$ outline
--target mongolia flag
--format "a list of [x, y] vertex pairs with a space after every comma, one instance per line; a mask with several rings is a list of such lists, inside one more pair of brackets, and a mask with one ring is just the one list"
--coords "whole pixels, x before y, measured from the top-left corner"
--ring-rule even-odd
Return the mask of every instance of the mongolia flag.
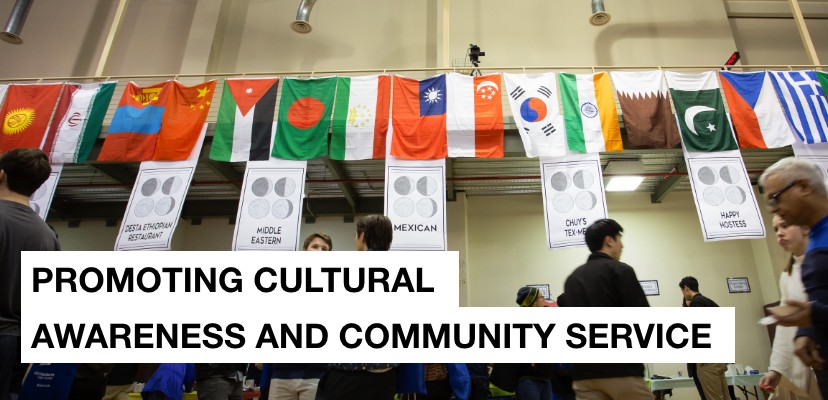
[[263, 79], [229, 79], [225, 80], [215, 131], [210, 153], [210, 159], [228, 162], [266, 160], [270, 159], [271, 139], [273, 135], [275, 107], [278, 84], [278, 78], [265, 78]]
[[610, 76], [607, 72], [591, 74], [581, 74], [559, 73], [559, 79], [561, 90], [568, 146], [571, 151], [582, 153], [607, 152], [623, 151], [623, 146]]
[[80, 163], [86, 161], [97, 137], [100, 132], [104, 117], [114, 92], [116, 82], [102, 82], [104, 83], [81, 84], [68, 83], [64, 85], [63, 91], [45, 141], [44, 149], [53, 164], [72, 163]]
[[770, 71], [777, 94], [785, 109], [788, 120], [802, 142], [810, 144], [821, 142], [828, 142], [828, 101], [815, 71]]
[[152, 159], [156, 161], [182, 161], [188, 159], [199, 137], [207, 117], [215, 89], [216, 81], [212, 80], [203, 83], [188, 87], [176, 81], [173, 82], [165, 110]]
[[150, 86], [141, 87], [132, 82], [127, 84], [113, 118], [98, 158], [99, 161], [145, 161], [151, 159], [155, 150], [156, 142], [161, 126], [169, 95], [173, 82], [168, 81]]
[[0, 153], [17, 148], [41, 148], [48, 125], [63, 84], [41, 84], [23, 85], [13, 84], [8, 87], [6, 98], [0, 113], [3, 123], [0, 138]]
[[330, 153], [330, 158], [338, 160], [350, 160], [381, 159], [385, 158], [390, 102], [391, 86], [390, 77], [386, 75], [374, 75], [358, 77], [337, 77], [336, 99], [333, 114], [332, 135]]
[[502, 105], [501, 100], [501, 76], [497, 74], [482, 76], [470, 76], [453, 73], [447, 76], [447, 131], [448, 157], [503, 158], [503, 138], [504, 134]]
[[447, 158], [446, 119], [446, 75], [439, 75], [422, 81], [396, 76], [394, 78], [392, 121], [393, 127], [393, 138], [391, 148], [391, 155], [402, 159], [421, 160]]
[[740, 73], [722, 71], [720, 75], [723, 89], [730, 111], [733, 125], [741, 148], [760, 148], [764, 149], [784, 147], [793, 143], [794, 137], [781, 106], [774, 92], [770, 76], [766, 71]]

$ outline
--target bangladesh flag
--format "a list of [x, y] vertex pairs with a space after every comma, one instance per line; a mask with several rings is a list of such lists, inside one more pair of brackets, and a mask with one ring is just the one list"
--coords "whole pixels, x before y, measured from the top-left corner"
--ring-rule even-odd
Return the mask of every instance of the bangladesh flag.
[[268, 160], [270, 156], [274, 117], [278, 85], [278, 78], [267, 78], [263, 79], [227, 79], [225, 82], [209, 159], [228, 162]]
[[285, 79], [280, 103], [272, 156], [283, 159], [304, 160], [328, 155], [328, 131], [330, 126], [332, 107], [336, 85], [336, 78], [303, 79]]
[[666, 76], [677, 115], [679, 130], [686, 150], [693, 152], [707, 152], [737, 150], [738, 146], [726, 115], [716, 73], [712, 71], [699, 74], [689, 74], [677, 73], [667, 71]]
[[818, 79], [822, 88], [824, 94], [828, 97], [828, 73], [827, 73], [820, 71], [815, 71]]

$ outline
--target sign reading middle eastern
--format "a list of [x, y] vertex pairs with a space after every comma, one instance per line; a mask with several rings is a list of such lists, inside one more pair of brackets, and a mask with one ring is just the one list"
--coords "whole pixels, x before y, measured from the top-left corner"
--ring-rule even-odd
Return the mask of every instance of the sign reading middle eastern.
[[296, 161], [276, 159], [265, 161], [248, 161], [239, 206], [233, 240], [233, 250], [296, 250], [299, 246], [299, 234], [307, 161]]
[[411, 161], [388, 157], [386, 161], [385, 214], [391, 221], [393, 228], [393, 238], [391, 250], [430, 250], [443, 251], [447, 249], [445, 197], [445, 160]]
[[577, 247], [585, 246], [584, 236], [587, 227], [597, 220], [607, 218], [607, 211], [599, 153], [589, 153], [584, 155], [572, 155], [551, 158], [541, 157], [540, 161], [547, 239], [549, 249]]
[[51, 164], [52, 171], [47, 179], [32, 195], [29, 200], [30, 207], [45, 221], [52, 201], [63, 166], [62, 164]]

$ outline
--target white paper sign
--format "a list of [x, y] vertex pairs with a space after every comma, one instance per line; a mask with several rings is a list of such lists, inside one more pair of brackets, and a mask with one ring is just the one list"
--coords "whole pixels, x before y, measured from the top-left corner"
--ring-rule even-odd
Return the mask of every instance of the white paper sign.
[[584, 234], [587, 227], [597, 220], [607, 218], [606, 202], [602, 176], [600, 158], [596, 152], [582, 155], [570, 155], [562, 157], [540, 158], [547, 240], [550, 249], [577, 247], [585, 246]]
[[705, 241], [751, 238], [760, 238], [765, 236], [765, 228], [749, 177], [740, 154], [738, 150], [710, 153], [686, 153], [688, 172]]
[[188, 159], [184, 161], [146, 161], [141, 163], [139, 170], [115, 244], [115, 250], [170, 250], [172, 237], [179, 220], [183, 204], [195, 171], [207, 127], [206, 122]]
[[446, 231], [445, 192], [445, 160], [411, 161], [387, 158], [385, 180], [385, 215], [390, 218], [393, 226], [393, 238], [391, 250], [428, 250], [445, 251], [447, 247]]
[[53, 164], [51, 166], [52, 170], [50, 175], [47, 179], [32, 195], [29, 200], [30, 207], [45, 221], [53, 199], [57, 185], [63, 166], [62, 164]]
[[299, 245], [299, 230], [301, 222], [302, 202], [307, 165], [307, 161], [295, 161], [276, 159], [265, 161], [249, 161], [247, 165], [239, 206], [233, 240], [233, 250], [297, 250]]

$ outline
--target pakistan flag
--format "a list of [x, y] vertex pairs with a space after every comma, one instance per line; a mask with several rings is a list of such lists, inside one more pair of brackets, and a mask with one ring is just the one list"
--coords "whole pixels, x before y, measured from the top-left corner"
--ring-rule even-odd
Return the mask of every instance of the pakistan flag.
[[670, 72], [666, 72], [668, 84], [675, 108], [682, 140], [687, 151], [696, 152], [711, 152], [731, 150], [737, 150], [738, 146], [733, 134], [727, 117], [715, 72], [710, 72], [699, 74], [686, 74]]

